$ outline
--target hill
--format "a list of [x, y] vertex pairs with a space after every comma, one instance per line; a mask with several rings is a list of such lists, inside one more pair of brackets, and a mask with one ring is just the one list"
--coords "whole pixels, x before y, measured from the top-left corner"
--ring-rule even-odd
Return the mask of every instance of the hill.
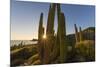
[[[95, 27], [89, 27], [83, 30], [82, 31], [84, 40], [95, 40]], [[68, 41], [70, 45], [76, 44], [75, 43], [75, 34], [70, 34], [66, 36], [66, 41]], [[80, 32], [79, 31], [79, 33], [80, 33]]]

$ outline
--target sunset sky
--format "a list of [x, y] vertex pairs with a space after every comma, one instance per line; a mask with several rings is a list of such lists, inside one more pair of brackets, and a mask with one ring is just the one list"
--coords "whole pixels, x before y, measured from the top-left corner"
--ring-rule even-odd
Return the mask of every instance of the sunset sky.
[[[32, 2], [27, 2], [19, 1], [11, 0], [11, 40], [30, 40], [34, 38], [38, 38], [38, 30], [40, 15], [42, 11], [44, 15], [43, 18], [43, 24], [46, 29], [48, 14], [50, 3], [46, 3]], [[74, 33], [74, 24], [77, 24], [77, 26], [81, 26], [82, 28], [83, 29], [84, 29], [91, 26], [94, 27], [95, 25], [95, 8], [94, 6], [86, 5], [79, 5], [65, 4], [61, 4], [61, 8], [62, 12], [64, 12], [66, 24], [66, 35], [69, 34]], [[57, 14], [55, 14], [55, 26], [54, 28], [56, 33], [57, 29]]]

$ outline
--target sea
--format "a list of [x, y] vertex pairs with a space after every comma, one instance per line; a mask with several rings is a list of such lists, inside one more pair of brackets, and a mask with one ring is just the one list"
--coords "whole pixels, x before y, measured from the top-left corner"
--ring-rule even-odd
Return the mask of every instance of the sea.
[[17, 45], [19, 45], [21, 43], [24, 45], [33, 44], [37, 44], [37, 41], [25, 40], [11, 40], [10, 42], [10, 46]]

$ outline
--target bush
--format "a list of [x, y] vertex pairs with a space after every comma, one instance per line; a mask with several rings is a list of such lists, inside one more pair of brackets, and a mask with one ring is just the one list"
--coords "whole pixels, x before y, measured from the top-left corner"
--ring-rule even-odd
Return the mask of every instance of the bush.
[[85, 61], [94, 61], [95, 59], [95, 44], [93, 40], [87, 40], [80, 42], [76, 44], [76, 50], [78, 54], [81, 58], [85, 59]]

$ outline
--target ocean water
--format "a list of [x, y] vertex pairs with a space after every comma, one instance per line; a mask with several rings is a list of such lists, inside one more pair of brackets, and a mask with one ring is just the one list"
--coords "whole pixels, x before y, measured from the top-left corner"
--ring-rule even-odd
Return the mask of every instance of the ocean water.
[[22, 42], [23, 45], [34, 44], [38, 43], [37, 42], [37, 41], [25, 40], [11, 40], [10, 45], [10, 46], [17, 45], [18, 45]]

